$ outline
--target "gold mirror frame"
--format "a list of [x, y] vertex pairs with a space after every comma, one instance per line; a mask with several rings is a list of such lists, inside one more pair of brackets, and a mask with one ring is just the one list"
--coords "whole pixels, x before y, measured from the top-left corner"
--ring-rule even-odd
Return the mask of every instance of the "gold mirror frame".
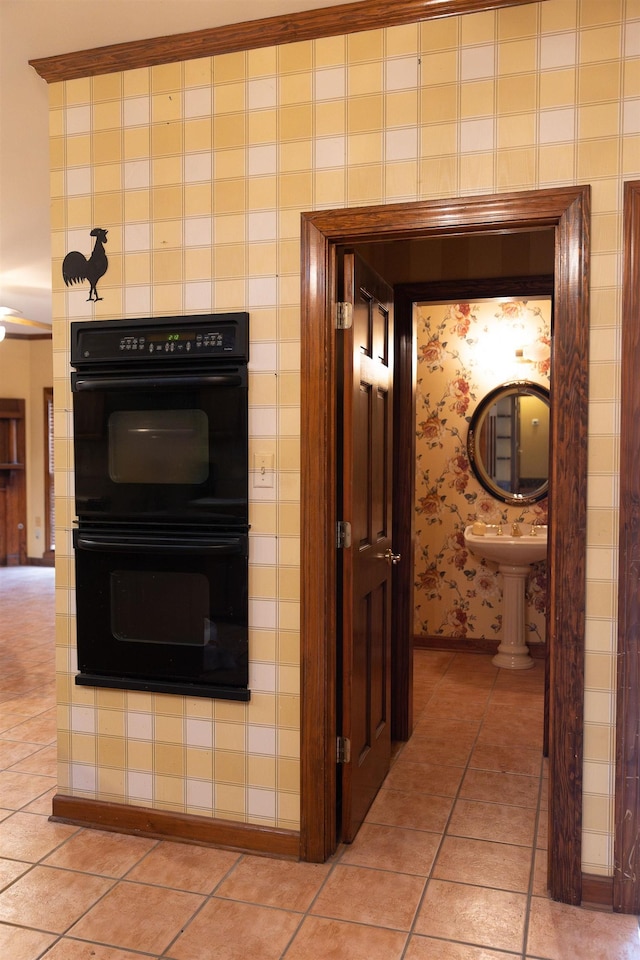
[[514, 505], [526, 505], [534, 503], [548, 495], [548, 469], [546, 479], [531, 492], [525, 494], [506, 490], [492, 477], [484, 461], [482, 453], [481, 433], [491, 409], [499, 400], [510, 397], [532, 396], [536, 397], [550, 407], [550, 398], [549, 391], [544, 385], [530, 381], [523, 380], [504, 383], [488, 393], [478, 405], [471, 418], [468, 431], [467, 448], [470, 465], [477, 479], [486, 491], [505, 504]]

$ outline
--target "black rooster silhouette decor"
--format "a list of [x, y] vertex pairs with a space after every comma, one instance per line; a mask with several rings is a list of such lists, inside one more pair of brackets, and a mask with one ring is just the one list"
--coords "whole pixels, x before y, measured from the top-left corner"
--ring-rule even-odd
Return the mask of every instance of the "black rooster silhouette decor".
[[97, 282], [106, 272], [108, 268], [108, 260], [104, 248], [107, 241], [107, 230], [102, 228], [93, 228], [89, 235], [96, 238], [93, 250], [88, 260], [83, 254], [77, 251], [71, 251], [65, 256], [62, 266], [63, 278], [66, 286], [88, 280], [90, 284], [88, 301], [104, 299], [97, 294]]

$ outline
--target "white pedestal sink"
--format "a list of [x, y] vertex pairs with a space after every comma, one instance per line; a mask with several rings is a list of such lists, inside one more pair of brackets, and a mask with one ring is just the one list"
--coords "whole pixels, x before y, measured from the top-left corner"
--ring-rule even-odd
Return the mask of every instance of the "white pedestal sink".
[[535, 534], [530, 533], [515, 535], [505, 532], [498, 534], [499, 526], [487, 524], [484, 534], [474, 534], [471, 524], [465, 529], [464, 538], [468, 549], [475, 555], [483, 559], [496, 562], [503, 579], [503, 602], [502, 639], [496, 655], [492, 661], [496, 666], [511, 669], [527, 669], [534, 666], [525, 638], [525, 585], [531, 564], [546, 559], [547, 545], [547, 526], [535, 526]]

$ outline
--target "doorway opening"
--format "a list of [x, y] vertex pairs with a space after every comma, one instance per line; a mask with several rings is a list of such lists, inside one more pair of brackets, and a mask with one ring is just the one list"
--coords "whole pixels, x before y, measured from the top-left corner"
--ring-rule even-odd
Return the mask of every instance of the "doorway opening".
[[27, 559], [26, 518], [26, 403], [24, 399], [4, 398], [0, 400], [0, 566], [26, 565]]
[[553, 400], [550, 486], [554, 507], [549, 530], [549, 645], [551, 694], [549, 716], [550, 760], [550, 887], [553, 898], [575, 904], [581, 901], [581, 847], [583, 672], [586, 518], [589, 187], [579, 187], [514, 194], [325, 211], [303, 215], [302, 330], [302, 527], [305, 531], [302, 547], [302, 766], [301, 855], [304, 860], [323, 861], [335, 850], [337, 781], [336, 758], [336, 519], [336, 338], [334, 326], [336, 247], [341, 244], [385, 240], [507, 233], [555, 228], [555, 321], [551, 387]]

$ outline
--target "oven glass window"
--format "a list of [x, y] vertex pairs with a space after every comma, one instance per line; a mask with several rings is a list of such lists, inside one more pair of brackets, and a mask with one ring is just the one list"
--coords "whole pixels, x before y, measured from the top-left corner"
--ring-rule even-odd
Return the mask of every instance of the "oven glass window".
[[206, 481], [209, 473], [209, 427], [207, 415], [202, 409], [119, 410], [111, 413], [108, 424], [109, 477], [114, 483], [161, 484], [174, 484], [197, 485]]
[[111, 626], [115, 640], [154, 644], [174, 644], [194, 646], [203, 646], [211, 640], [212, 625], [208, 615], [210, 610], [208, 581], [202, 573], [189, 573], [135, 570], [114, 570], [111, 575]]

